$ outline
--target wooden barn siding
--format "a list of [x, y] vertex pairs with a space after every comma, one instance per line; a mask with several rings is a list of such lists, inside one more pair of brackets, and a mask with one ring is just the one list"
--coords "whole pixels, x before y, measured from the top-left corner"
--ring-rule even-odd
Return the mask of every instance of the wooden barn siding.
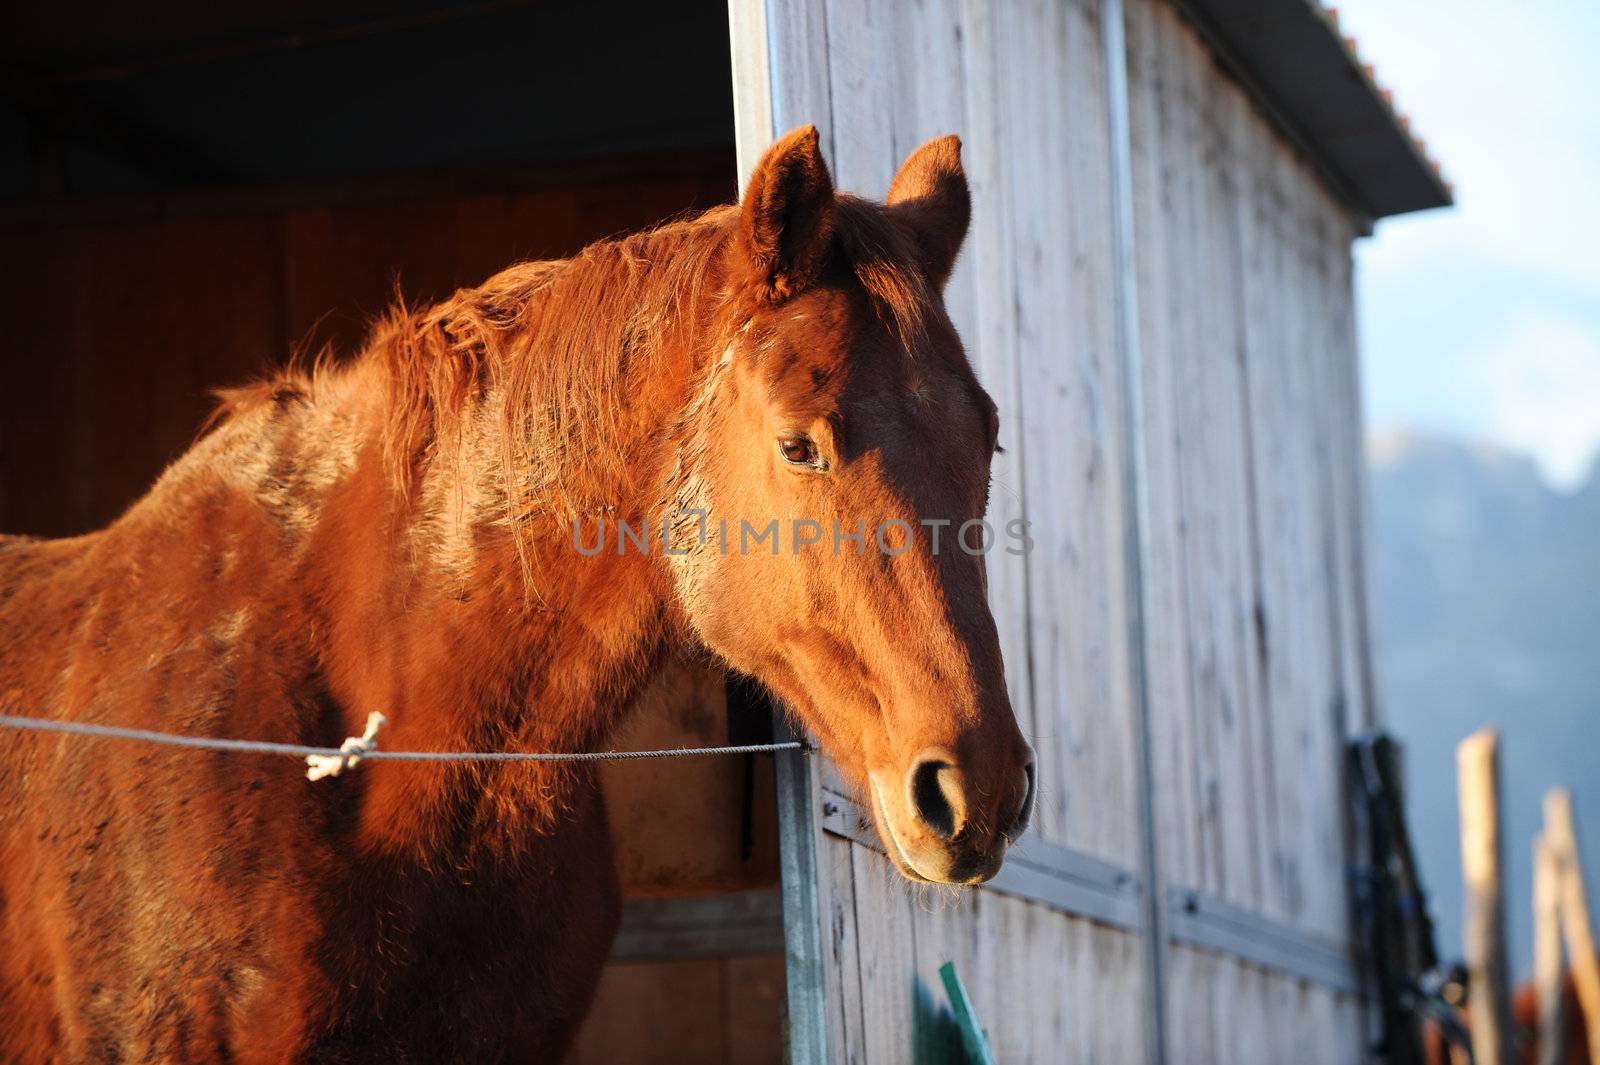
[[989, 555], [1014, 707], [1039, 756], [1041, 791], [1036, 828], [1043, 837], [1128, 865], [1137, 859], [1137, 839], [1127, 687], [1115, 345], [1112, 315], [1109, 179], [1098, 24], [1093, 3], [1009, 2], [969, 9], [951, 0], [893, 6], [862, 0], [827, 0], [827, 19], [852, 31], [828, 38], [825, 149], [840, 188], [882, 197], [901, 159], [931, 137], [959, 130], [974, 178], [975, 233], [946, 291], [949, 310], [1002, 409], [1002, 444], [992, 492], [996, 528], [1017, 517], [1031, 521], [1036, 544], [1031, 556]]
[[[975, 225], [946, 294], [951, 314], [1003, 416], [991, 505], [994, 524], [1029, 519], [1037, 545], [1030, 557], [990, 554], [990, 579], [1014, 709], [1038, 753], [1043, 786], [1036, 826], [1041, 836], [1129, 868], [1138, 863], [1139, 839], [1125, 605], [1118, 372], [1113, 305], [1109, 158], [1098, 7], [1095, 3], [926, 1], [887, 6], [859, 0], [781, 1], [762, 5], [734, 4], [736, 48], [740, 26], [765, 24], [772, 35], [772, 116], [748, 103], [740, 108], [745, 147], [793, 125], [815, 122], [839, 188], [881, 197], [903, 157], [930, 137], [959, 131], [973, 192]], [[829, 1042], [836, 1060], [871, 1063], [950, 1060], [937, 967], [954, 959], [1003, 1062], [1126, 1061], [1141, 1039], [1141, 960], [1136, 936], [1000, 893], [911, 888], [873, 848], [829, 835], [820, 848]]]
[[[1348, 937], [1340, 760], [1347, 731], [1372, 721], [1363, 564], [1365, 536], [1350, 255], [1358, 221], [1330, 197], [1165, 1], [1128, 0], [1126, 24], [1138, 316], [1143, 355], [1141, 436], [1146, 450], [1145, 631], [1159, 885], [1197, 889], [1337, 945]], [[878, 196], [905, 154], [929, 136], [960, 131], [974, 196], [974, 227], [946, 299], [1004, 422], [993, 499], [996, 520], [1031, 519], [1037, 547], [1031, 557], [991, 556], [991, 585], [1015, 711], [1041, 755], [1040, 836], [1133, 869], [1139, 865], [1135, 714], [1128, 681], [1124, 506], [1104, 62], [1097, 0], [736, 3], [734, 22], [770, 33], [770, 87], [745, 71], [744, 94], [771, 88], [770, 107], [741, 107], [742, 167], [771, 133], [815, 121], [841, 188]], [[828, 1040], [839, 1061], [924, 1061], [940, 962], [955, 959], [1004, 1061], [1125, 1061], [1139, 1058], [1143, 1007], [1140, 937], [988, 889], [952, 897], [906, 887], [871, 847], [830, 835], [820, 846]], [[1172, 942], [1165, 951], [1166, 1055], [1175, 1062], [1359, 1060], [1362, 1020], [1350, 994], [1198, 947]]]
[[[1341, 745], [1351, 729], [1370, 720], [1361, 545], [1364, 539], [1350, 255], [1357, 224], [1290, 151], [1167, 2], [1127, 0], [1127, 34], [1151, 549], [1146, 571], [1158, 845], [1163, 879], [1199, 889], [1339, 943], [1348, 937]], [[1359, 1061], [1361, 1018], [1354, 998], [1192, 947], [1173, 946], [1167, 954], [1168, 1048], [1171, 1061]]]

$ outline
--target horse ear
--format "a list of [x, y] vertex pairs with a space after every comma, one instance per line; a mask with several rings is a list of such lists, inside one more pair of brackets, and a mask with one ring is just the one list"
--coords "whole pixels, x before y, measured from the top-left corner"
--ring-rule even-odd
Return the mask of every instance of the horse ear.
[[820, 152], [818, 133], [814, 125], [807, 125], [784, 136], [769, 148], [754, 171], [741, 206], [741, 235], [746, 254], [770, 300], [780, 301], [807, 287], [821, 267], [833, 233], [835, 195], [831, 177]]
[[928, 141], [908, 157], [891, 183], [886, 202], [892, 212], [905, 219], [917, 235], [925, 271], [934, 285], [942, 289], [949, 277], [969, 226], [971, 211], [970, 193], [960, 156], [960, 139], [953, 134]]

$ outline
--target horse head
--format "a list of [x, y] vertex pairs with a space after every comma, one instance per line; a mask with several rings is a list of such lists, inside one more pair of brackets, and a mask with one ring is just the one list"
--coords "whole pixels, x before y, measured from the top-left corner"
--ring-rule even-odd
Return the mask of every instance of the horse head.
[[971, 202], [955, 136], [932, 141], [905, 160], [882, 205], [836, 193], [811, 126], [777, 142], [756, 167], [725, 249], [724, 322], [697, 407], [700, 424], [677, 483], [676, 504], [700, 516], [700, 535], [674, 563], [676, 595], [690, 626], [713, 651], [775, 692], [871, 801], [888, 856], [911, 880], [976, 884], [996, 874], [1007, 847], [1026, 827], [1034, 796], [1033, 754], [1017, 727], [1007, 694], [996, 627], [987, 603], [984, 553], [1008, 541], [984, 521], [998, 430], [997, 407], [979, 383], [944, 306], [943, 291], [968, 226]]

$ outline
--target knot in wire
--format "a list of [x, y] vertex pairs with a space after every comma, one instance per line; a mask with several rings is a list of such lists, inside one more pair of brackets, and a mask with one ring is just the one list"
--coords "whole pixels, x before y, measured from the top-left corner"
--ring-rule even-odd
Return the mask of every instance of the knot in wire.
[[364, 755], [372, 753], [377, 748], [377, 735], [386, 722], [385, 716], [377, 711], [369, 714], [363, 735], [346, 738], [340, 747], [338, 754], [319, 754], [307, 756], [305, 760], [308, 766], [307, 779], [314, 782], [328, 776], [335, 776], [357, 765]]

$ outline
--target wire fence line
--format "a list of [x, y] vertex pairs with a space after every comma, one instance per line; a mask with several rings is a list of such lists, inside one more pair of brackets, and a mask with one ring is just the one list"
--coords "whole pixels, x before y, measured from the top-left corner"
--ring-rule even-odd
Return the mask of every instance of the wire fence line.
[[[606, 762], [763, 753], [806, 749], [806, 744], [798, 741], [634, 751], [562, 752], [464, 751], [388, 751], [369, 746], [353, 751], [349, 739], [344, 747], [324, 747], [266, 741], [198, 736], [80, 722], [0, 715], [0, 728], [125, 740], [182, 748], [249, 753], [309, 759], [337, 759], [347, 767], [359, 760], [412, 762]], [[377, 732], [369, 723], [369, 734]]]

